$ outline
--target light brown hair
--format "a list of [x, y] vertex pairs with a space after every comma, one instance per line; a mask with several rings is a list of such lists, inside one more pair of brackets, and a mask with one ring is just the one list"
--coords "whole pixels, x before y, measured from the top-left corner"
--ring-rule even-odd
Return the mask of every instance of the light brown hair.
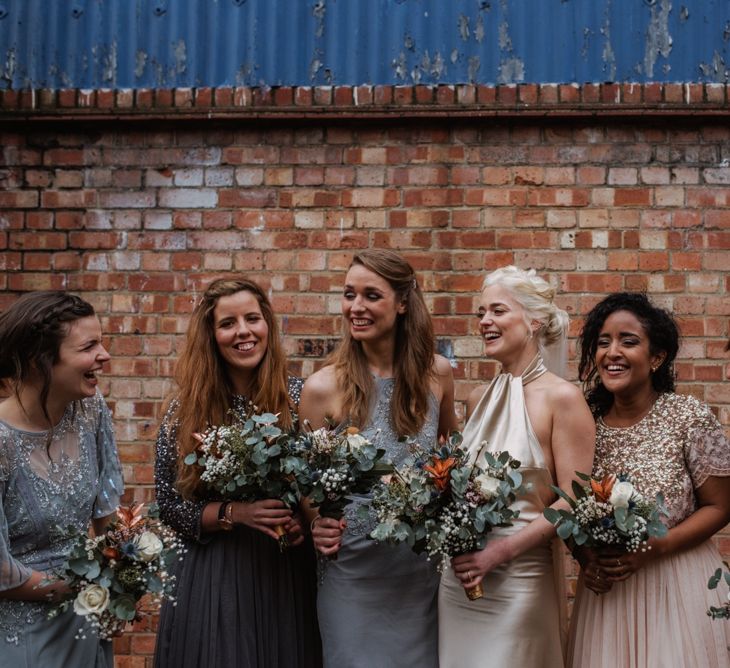
[[[394, 369], [395, 383], [391, 406], [391, 420], [396, 433], [403, 436], [414, 435], [420, 431], [428, 415], [430, 390], [428, 380], [433, 376], [434, 336], [431, 319], [413, 269], [407, 261], [393, 251], [372, 249], [358, 252], [353, 258], [351, 265], [361, 265], [387, 281], [396, 294], [396, 299], [405, 305], [405, 312], [397, 315], [395, 328]], [[328, 360], [334, 366], [344, 413], [354, 425], [363, 428], [367, 422], [373, 391], [373, 380], [360, 342], [354, 340], [346, 327], [343, 338]]]
[[200, 489], [200, 470], [195, 466], [184, 465], [183, 461], [186, 455], [195, 450], [197, 442], [191, 434], [205, 430], [208, 426], [228, 424], [232, 418], [229, 412], [235, 392], [224, 361], [221, 356], [215, 339], [214, 310], [220, 298], [244, 291], [251, 293], [257, 301], [268, 327], [267, 349], [255, 373], [255, 385], [247, 399], [253, 402], [259, 410], [279, 414], [279, 426], [286, 431], [293, 427], [293, 412], [288, 393], [288, 376], [285, 355], [280, 341], [278, 327], [271, 304], [266, 294], [258, 284], [245, 278], [220, 278], [209, 285], [193, 312], [187, 332], [185, 345], [176, 367], [177, 395], [171, 420], [176, 426], [178, 454], [178, 489], [185, 498], [193, 498]]

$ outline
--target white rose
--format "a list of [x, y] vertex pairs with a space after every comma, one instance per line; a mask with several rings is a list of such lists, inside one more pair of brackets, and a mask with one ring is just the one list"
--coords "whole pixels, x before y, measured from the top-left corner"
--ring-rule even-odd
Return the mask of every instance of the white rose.
[[485, 498], [490, 498], [495, 496], [499, 490], [500, 480], [485, 473], [483, 473], [474, 479], [474, 481], [481, 491]]
[[96, 584], [92, 584], [80, 591], [74, 601], [73, 607], [76, 614], [85, 616], [91, 614], [98, 614], [103, 612], [108, 606], [110, 599], [110, 592], [106, 587]]
[[369, 441], [358, 433], [354, 434], [348, 434], [347, 437], [348, 444], [351, 450], [355, 451], [360, 449]]
[[135, 538], [134, 543], [142, 561], [149, 562], [156, 558], [161, 552], [163, 548], [163, 543], [155, 533], [146, 530]]
[[634, 497], [635, 493], [634, 485], [627, 481], [621, 481], [614, 484], [610, 495], [609, 502], [614, 508], [627, 508], [630, 500]]

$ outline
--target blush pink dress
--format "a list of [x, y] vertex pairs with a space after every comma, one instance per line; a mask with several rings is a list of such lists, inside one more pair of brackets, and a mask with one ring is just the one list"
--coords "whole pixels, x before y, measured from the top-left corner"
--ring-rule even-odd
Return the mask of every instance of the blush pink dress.
[[[569, 636], [568, 665], [577, 668], [667, 668], [672, 667], [717, 668], [729, 666], [730, 624], [721, 620], [712, 621], [705, 613], [711, 605], [720, 606], [727, 598], [727, 587], [707, 590], [707, 580], [723, 562], [712, 539], [696, 547], [672, 554], [652, 562], [624, 582], [614, 584], [608, 593], [598, 596], [585, 588], [580, 578]], [[730, 444], [710, 409], [693, 397], [669, 393], [661, 395], [648, 415], [629, 428], [612, 428], [598, 420], [594, 473], [597, 478], [609, 473], [629, 473], [641, 494], [653, 497], [658, 491], [663, 493], [669, 513], [665, 521], [671, 529], [688, 518], [697, 508], [696, 492], [711, 476], [730, 477]]]

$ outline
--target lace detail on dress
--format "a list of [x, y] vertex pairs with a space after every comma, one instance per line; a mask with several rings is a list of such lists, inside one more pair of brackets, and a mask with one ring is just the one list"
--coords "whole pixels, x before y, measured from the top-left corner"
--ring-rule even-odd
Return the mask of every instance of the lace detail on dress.
[[[0, 477], [0, 495], [3, 501], [0, 516], [0, 590], [11, 589], [21, 585], [30, 577], [32, 570], [48, 573], [65, 562], [70, 547], [69, 526], [81, 531], [88, 529], [100, 496], [117, 507], [122, 491], [122, 477], [111, 430], [111, 415], [99, 392], [94, 396], [69, 406], [60, 422], [49, 432], [28, 432], [0, 422], [0, 448], [3, 473]], [[16, 643], [24, 625], [37, 621], [46, 611], [45, 603], [0, 599], [0, 628], [7, 641]], [[100, 443], [105, 439], [111, 439], [110, 443]]]
[[730, 476], [730, 446], [718, 422], [707, 406], [691, 396], [668, 393], [660, 395], [649, 413], [637, 424], [626, 428], [608, 427], [602, 419], [598, 419], [594, 474], [598, 477], [611, 473], [625, 473], [631, 476], [638, 490], [646, 496], [653, 496], [660, 491], [664, 496], [669, 515], [666, 521], [669, 527], [677, 525], [696, 510], [696, 490], [711, 475]]

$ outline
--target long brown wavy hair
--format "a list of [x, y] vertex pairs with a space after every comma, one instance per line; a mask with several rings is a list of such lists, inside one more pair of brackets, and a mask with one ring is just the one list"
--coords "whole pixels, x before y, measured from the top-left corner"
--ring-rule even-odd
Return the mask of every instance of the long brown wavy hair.
[[[398, 254], [390, 250], [370, 249], [358, 252], [353, 258], [351, 265], [361, 265], [387, 281], [396, 294], [396, 299], [405, 304], [405, 312], [397, 315], [395, 328], [394, 367], [394, 389], [391, 406], [391, 420], [396, 433], [403, 436], [418, 434], [426, 419], [429, 408], [430, 387], [428, 380], [434, 375], [434, 336], [432, 322], [414, 272], [409, 263]], [[356, 426], [363, 427], [368, 418], [374, 384], [361, 343], [353, 339], [347, 326], [343, 338], [328, 360], [334, 367], [342, 402], [344, 415]]]
[[178, 453], [178, 467], [177, 488], [185, 498], [193, 498], [200, 490], [200, 468], [182, 464], [185, 456], [196, 449], [197, 442], [191, 435], [212, 426], [231, 423], [230, 410], [235, 392], [224, 361], [221, 356], [215, 339], [214, 310], [220, 298], [246, 291], [255, 296], [268, 327], [267, 349], [256, 371], [255, 386], [248, 397], [260, 410], [279, 414], [279, 425], [287, 431], [293, 427], [293, 410], [288, 393], [288, 377], [286, 359], [280, 339], [278, 325], [270, 302], [266, 294], [258, 284], [245, 278], [220, 278], [211, 283], [194, 309], [187, 332], [185, 345], [176, 367], [177, 394], [172, 405], [171, 423], [175, 424]]

